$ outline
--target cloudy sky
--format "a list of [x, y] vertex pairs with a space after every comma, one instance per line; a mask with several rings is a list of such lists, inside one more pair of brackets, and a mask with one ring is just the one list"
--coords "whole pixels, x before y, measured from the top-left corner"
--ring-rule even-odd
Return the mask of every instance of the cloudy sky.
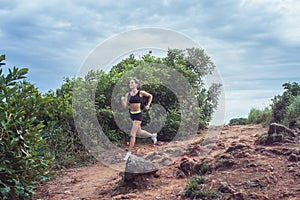
[[170, 0], [145, 2], [137, 0], [118, 1], [101, 0], [97, 1], [61, 0], [44, 1], [38, 0], [0, 0], [0, 54], [6, 54], [7, 66], [27, 67], [30, 69], [28, 78], [33, 83], [43, 92], [58, 88], [62, 83], [63, 77], [74, 77], [90, 53], [99, 45], [110, 38], [124, 32], [149, 27], [168, 29], [185, 35], [198, 43], [212, 59], [216, 65], [224, 86], [226, 110], [225, 122], [234, 117], [246, 117], [251, 108], [262, 108], [268, 105], [273, 96], [282, 93], [282, 84], [286, 82], [299, 81], [300, 77], [300, 1], [294, 0], [228, 0], [212, 1], [208, 0], [174, 1]]

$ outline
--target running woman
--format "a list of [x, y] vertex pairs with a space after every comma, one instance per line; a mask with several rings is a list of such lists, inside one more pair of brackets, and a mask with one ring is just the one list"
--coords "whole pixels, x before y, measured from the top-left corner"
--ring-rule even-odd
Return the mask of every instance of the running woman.
[[129, 110], [130, 116], [132, 120], [132, 126], [130, 136], [130, 145], [128, 151], [125, 156], [124, 160], [127, 160], [132, 153], [135, 143], [136, 139], [136, 135], [137, 133], [144, 136], [149, 137], [151, 137], [154, 144], [158, 143], [157, 142], [157, 133], [152, 134], [146, 131], [141, 129], [141, 125], [143, 118], [141, 110], [141, 103], [142, 97], [148, 97], [148, 101], [146, 105], [145, 104], [145, 109], [149, 110], [153, 97], [150, 93], [140, 90], [140, 84], [138, 80], [136, 79], [132, 79], [129, 84], [130, 90], [130, 92], [127, 92], [126, 95], [121, 97], [122, 107], [126, 108], [129, 100]]

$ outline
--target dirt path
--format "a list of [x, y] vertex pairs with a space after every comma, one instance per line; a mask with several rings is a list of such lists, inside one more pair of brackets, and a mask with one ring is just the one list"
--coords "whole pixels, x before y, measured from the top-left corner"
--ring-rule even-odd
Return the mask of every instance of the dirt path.
[[77, 168], [70, 169], [65, 171], [63, 176], [51, 181], [40, 187], [35, 198], [36, 199], [45, 199], [62, 200], [60, 199], [70, 200], [81, 199], [79, 200], [88, 199], [99, 199], [98, 190], [100, 186], [117, 178], [118, 178], [118, 171], [114, 170], [103, 165], [99, 163], [89, 166]]
[[68, 170], [64, 175], [42, 186], [38, 190], [36, 199], [78, 199], [82, 200], [99, 199], [147, 199], [151, 200], [156, 199], [164, 200], [177, 199], [185, 199], [184, 194], [187, 186], [194, 172], [192, 170], [186, 174], [178, 174], [178, 170], [183, 162], [189, 163], [193, 166], [206, 162], [215, 166], [211, 173], [201, 174], [209, 179], [208, 187], [219, 189], [223, 190], [222, 199], [266, 199], [264, 200], [282, 199], [293, 200], [300, 199], [300, 162], [289, 162], [288, 152], [295, 152], [299, 151], [299, 143], [291, 144], [281, 144], [270, 146], [261, 146], [254, 144], [258, 137], [267, 132], [268, 128], [260, 125], [250, 126], [216, 127], [212, 127], [207, 131], [197, 135], [192, 141], [186, 142], [176, 142], [171, 145], [161, 142], [156, 146], [148, 144], [142, 144], [138, 142], [136, 147], [139, 151], [134, 153], [143, 157], [159, 166], [159, 172], [154, 175], [150, 175], [137, 180], [134, 184], [129, 186], [123, 183], [121, 173], [113, 169], [107, 167], [101, 164], [97, 164], [86, 167], [77, 168]]

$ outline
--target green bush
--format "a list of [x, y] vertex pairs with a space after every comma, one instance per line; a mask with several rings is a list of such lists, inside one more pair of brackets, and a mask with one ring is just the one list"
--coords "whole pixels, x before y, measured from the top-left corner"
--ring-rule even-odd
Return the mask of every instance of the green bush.
[[[47, 175], [49, 164], [52, 160], [44, 153], [47, 148], [45, 141], [42, 137], [42, 132], [44, 125], [36, 117], [46, 104], [41, 95], [34, 86], [25, 80], [28, 69], [26, 68], [20, 68], [13, 67], [12, 69], [8, 69], [8, 75], [3, 74], [2, 68], [0, 71], [0, 101], [0, 155], [0, 195], [1, 199], [32, 199], [34, 184], [44, 176]], [[0, 64], [3, 65], [3, 60], [5, 60], [5, 56], [0, 56]]]
[[291, 83], [290, 84], [289, 82], [282, 85], [283, 86], [285, 91], [284, 91], [282, 95], [278, 95], [273, 98], [275, 99], [272, 99], [272, 105], [271, 103], [272, 111], [272, 117], [273, 117], [272, 121], [279, 123], [284, 123], [282, 124], [288, 125], [289, 120], [294, 117], [298, 117], [299, 111], [299, 107], [297, 107], [299, 101], [300, 95], [300, 84], [295, 82]]
[[83, 145], [77, 132], [76, 128], [74, 124], [73, 115], [73, 111], [72, 102], [74, 85], [76, 80], [67, 78], [64, 81], [64, 82], [60, 88], [55, 91], [50, 90], [45, 94], [43, 96], [44, 100], [48, 102], [46, 107], [42, 111], [38, 113], [37, 117], [43, 122], [44, 126], [43, 133], [43, 137], [46, 141], [49, 148], [48, 153], [52, 156], [53, 160], [51, 164], [52, 168], [70, 167], [76, 165], [80, 165], [87, 162], [91, 161], [91, 157]]
[[300, 97], [298, 96], [299, 97], [294, 97], [292, 101], [291, 100], [291, 104], [287, 107], [287, 113], [283, 123], [286, 125], [288, 125], [291, 120], [295, 119], [300, 117]]
[[201, 199], [205, 200], [220, 199], [221, 197], [221, 192], [215, 189], [208, 188], [205, 184], [207, 183], [207, 179], [201, 176], [194, 176], [190, 181], [188, 184], [185, 192], [185, 196], [190, 198], [191, 199]]
[[272, 118], [272, 110], [270, 108], [266, 107], [265, 109], [261, 110], [253, 108], [251, 109], [249, 114], [248, 115], [247, 124], [269, 124], [271, 122]]
[[[270, 106], [265, 108], [261, 110], [254, 108], [251, 109], [246, 120], [246, 124], [269, 124], [273, 122], [280, 123], [285, 124], [283, 125], [288, 125], [291, 120], [300, 117], [300, 84], [295, 82], [291, 83], [283, 83], [284, 91], [282, 95], [275, 95]], [[241, 118], [235, 118], [230, 121], [229, 125], [244, 124], [246, 119]]]
[[246, 125], [247, 123], [247, 118], [241, 118], [243, 117], [239, 118], [234, 118], [230, 120], [229, 125], [233, 126], [234, 125]]
[[[85, 78], [85, 82], [93, 81], [97, 83], [95, 98], [96, 109], [98, 114], [98, 119], [101, 125], [110, 128], [103, 131], [110, 139], [115, 141], [124, 139], [126, 135], [120, 129], [115, 122], [112, 113], [106, 112], [111, 109], [112, 99], [121, 99], [121, 96], [128, 92], [128, 83], [130, 79], [140, 75], [145, 78], [141, 80], [143, 83], [142, 89], [153, 95], [153, 104], [160, 104], [167, 112], [167, 117], [165, 125], [162, 130], [158, 133], [159, 140], [172, 140], [177, 133], [179, 126], [184, 125], [183, 130], [187, 133], [179, 133], [183, 135], [188, 134], [192, 126], [192, 122], [196, 121], [199, 128], [203, 128], [207, 126], [217, 106], [221, 85], [219, 84], [212, 84], [207, 90], [204, 86], [203, 76], [210, 74], [215, 67], [203, 50], [195, 48], [183, 50], [173, 49], [168, 51], [167, 57], [163, 58], [157, 58], [151, 55], [151, 53], [144, 55], [141, 59], [137, 59], [132, 55], [124, 59], [113, 67], [107, 74], [102, 71], [90, 71]], [[188, 114], [183, 118], [187, 123], [181, 123], [183, 119], [178, 100], [175, 94], [161, 83], [160, 77], [165, 74], [163, 77], [165, 82], [177, 84], [182, 84], [174, 81], [174, 77], [171, 77], [167, 72], [169, 68], [181, 73], [190, 84], [197, 99], [197, 105], [194, 105], [194, 111], [200, 116], [196, 119]], [[144, 120], [142, 126], [150, 122], [147, 112], [144, 112]], [[120, 91], [112, 97], [113, 89], [117, 85]], [[160, 70], [156, 70], [155, 66], [159, 66], [164, 65]], [[120, 86], [118, 83], [124, 81], [124, 85]], [[124, 124], [126, 130], [131, 129]], [[122, 111], [117, 114], [122, 116]], [[199, 106], [199, 111], [195, 108]], [[147, 130], [151, 132], [153, 130]]]

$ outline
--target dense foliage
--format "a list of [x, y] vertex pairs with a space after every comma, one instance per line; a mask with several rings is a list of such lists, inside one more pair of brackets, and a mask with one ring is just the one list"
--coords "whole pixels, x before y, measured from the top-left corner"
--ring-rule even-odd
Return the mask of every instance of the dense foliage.
[[268, 124], [272, 122], [272, 109], [271, 109], [268, 107], [267, 107], [262, 110], [261, 110], [254, 108], [251, 109], [248, 115], [247, 124]]
[[73, 90], [75, 79], [66, 78], [62, 86], [55, 91], [51, 90], [43, 95], [43, 99], [48, 102], [46, 107], [42, 111], [38, 113], [37, 118], [44, 123], [44, 127], [42, 136], [47, 143], [50, 154], [52, 158], [52, 167], [56, 168], [67, 167], [77, 164], [83, 163], [90, 160], [90, 157], [81, 142], [77, 132], [74, 125], [72, 103]]
[[[140, 66], [159, 64], [174, 69], [184, 76], [193, 89], [198, 104], [195, 108], [200, 117], [196, 121], [200, 129], [208, 124], [217, 105], [221, 84], [212, 84], [210, 88], [205, 88], [203, 77], [213, 71], [215, 66], [202, 49], [193, 49], [180, 50], [176, 49], [170, 50], [165, 58], [156, 58], [150, 52], [139, 59], [131, 55], [117, 64], [107, 73], [100, 71], [91, 71], [83, 78], [65, 78], [64, 82], [61, 87], [55, 90], [51, 90], [44, 94], [40, 93], [37, 88], [26, 79], [28, 69], [15, 67], [8, 69], [6, 75], [3, 71], [5, 56], [0, 56], [0, 100], [0, 155], [0, 195], [1, 199], [32, 199], [34, 186], [39, 181], [49, 179], [50, 174], [53, 170], [85, 163], [93, 160], [83, 144], [74, 123], [74, 117], [78, 114], [74, 110], [73, 96], [80, 90], [95, 92], [89, 96], [96, 98], [93, 102], [86, 106], [88, 112], [92, 110], [97, 113], [97, 118], [104, 132], [111, 142], [119, 144], [128, 137], [115, 121], [111, 106], [114, 99], [120, 100], [120, 96], [113, 96], [113, 90], [123, 76], [131, 70]], [[158, 71], [145, 70], [145, 74], [150, 79], [143, 79], [143, 90], [149, 92], [154, 95], [153, 103], [163, 106], [167, 113], [167, 118], [163, 128], [159, 133], [160, 140], [172, 140], [181, 122], [180, 104], [177, 98], [170, 89], [156, 81], [155, 73], [164, 74], [164, 70]], [[150, 119], [149, 113], [143, 110], [145, 118], [144, 124], [149, 123]], [[124, 95], [128, 88], [121, 88], [120, 95]], [[170, 83], [174, 77], [165, 77]], [[80, 100], [84, 102], [87, 96], [82, 96]], [[155, 123], [162, 119], [158, 118], [151, 121]], [[92, 86], [97, 89], [90, 90]], [[188, 117], [192, 119], [193, 115]]]
[[[76, 133], [73, 122], [72, 111], [72, 93], [74, 80], [66, 79], [64, 84], [60, 88], [55, 91], [50, 91], [43, 96], [35, 86], [26, 80], [27, 68], [21, 68], [13, 67], [12, 69], [8, 69], [8, 73], [4, 75], [2, 67], [0, 70], [0, 77], [1, 97], [0, 112], [0, 152], [1, 156], [0, 169], [0, 193], [1, 199], [32, 199], [34, 186], [39, 180], [48, 180], [52, 173], [53, 169], [72, 166], [91, 160]], [[4, 64], [5, 57], [3, 54], [0, 58], [1, 68]]]
[[247, 123], [247, 118], [239, 117], [241, 118], [234, 118], [230, 120], [229, 125], [233, 125], [231, 126], [236, 125], [246, 125]]
[[[167, 57], [163, 58], [156, 58], [150, 52], [139, 59], [135, 58], [133, 54], [120, 62], [111, 69], [109, 73], [105, 73], [102, 71], [90, 71], [85, 78], [85, 82], [97, 83], [95, 94], [96, 108], [98, 115], [98, 119], [107, 136], [113, 141], [117, 141], [126, 138], [122, 130], [120, 130], [114, 119], [113, 112], [111, 108], [112, 100], [119, 102], [120, 97], [129, 91], [128, 84], [130, 79], [143, 74], [142, 80], [143, 85], [141, 89], [153, 94], [153, 104], [158, 104], [164, 107], [168, 113], [165, 125], [158, 135], [160, 140], [171, 140], [175, 135], [178, 129], [181, 118], [180, 107], [178, 100], [171, 90], [160, 83], [158, 75], [162, 76], [166, 72], [163, 70], [155, 71], [155, 69], [146, 66], [158, 64], [171, 68], [179, 72], [189, 83], [194, 91], [199, 107], [199, 118], [197, 122], [200, 128], [205, 127], [211, 119], [213, 113], [217, 106], [221, 85], [219, 84], [213, 84], [206, 90], [203, 78], [214, 70], [214, 65], [204, 51], [200, 49], [193, 48], [184, 50], [173, 49], [168, 51]], [[121, 80], [126, 87], [119, 87], [121, 91], [112, 98], [113, 90]], [[149, 113], [143, 110], [145, 118], [142, 125], [148, 124], [150, 120]], [[170, 82], [175, 84], [173, 78], [166, 75], [163, 78], [165, 82]], [[129, 77], [128, 82], [122, 81], [123, 76]], [[151, 120], [161, 120], [152, 118]]]
[[299, 99], [300, 97], [300, 84], [296, 82], [292, 82], [294, 83], [286, 83], [282, 85], [285, 91], [284, 91], [282, 95], [278, 95], [273, 98], [272, 101], [273, 103], [271, 104], [273, 121], [278, 123], [282, 123], [287, 125], [290, 120], [297, 117], [300, 117]]
[[[51, 160], [46, 153], [46, 144], [41, 135], [44, 125], [37, 117], [47, 103], [38, 91], [32, 84], [25, 80], [28, 69], [24, 68], [20, 69], [15, 67], [12, 70], [11, 68], [6, 76], [1, 67], [0, 72], [0, 85], [1, 89], [0, 98], [0, 118], [1, 122], [0, 129], [0, 191], [1, 199], [30, 199], [32, 196], [32, 192], [34, 183], [47, 173], [48, 166]], [[5, 56], [3, 54], [0, 58], [1, 65], [4, 65]]]
[[284, 91], [282, 95], [276, 95], [272, 100], [272, 102], [269, 107], [267, 107], [262, 110], [254, 108], [250, 110], [249, 114], [247, 119], [241, 118], [236, 118], [231, 120], [229, 124], [231, 125], [254, 124], [268, 124], [274, 122], [283, 124], [288, 125], [291, 120], [300, 117], [300, 84], [296, 82], [291, 83], [290, 82], [282, 84]]

